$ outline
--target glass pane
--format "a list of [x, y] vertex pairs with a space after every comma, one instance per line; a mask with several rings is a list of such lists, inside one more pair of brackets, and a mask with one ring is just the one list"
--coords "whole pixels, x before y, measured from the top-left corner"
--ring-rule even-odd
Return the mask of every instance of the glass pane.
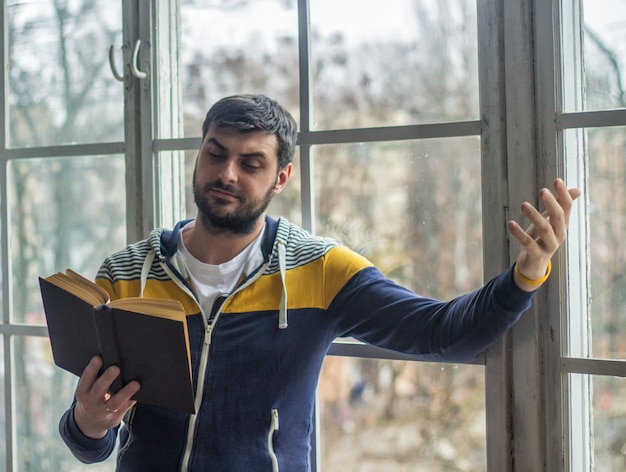
[[480, 366], [464, 366], [338, 357], [327, 357], [323, 366], [318, 391], [321, 425], [321, 470], [329, 472], [375, 472], [382, 471], [405, 472], [424, 471], [437, 472], [486, 470], [486, 429], [484, 391], [484, 369]]
[[[121, 1], [87, 0], [68, 2], [45, 0], [22, 1], [8, 0], [8, 44], [9, 52], [8, 87], [9, 147], [23, 147], [122, 140], [124, 135], [123, 125], [124, 113], [123, 97], [124, 85], [114, 79], [108, 65], [107, 54], [110, 45], [121, 46]], [[118, 47], [118, 69], [122, 71], [121, 52]]]
[[[606, 376], [596, 376], [577, 374], [570, 374], [570, 381], [574, 384], [585, 384], [589, 386], [592, 393], [589, 398], [591, 411], [587, 434], [577, 434], [577, 430], [571, 435], [574, 440], [570, 446], [574, 454], [579, 454], [581, 450], [586, 451], [590, 458], [578, 457], [578, 464], [572, 460], [572, 468], [573, 472], [592, 470], [606, 472], [620, 472], [626, 469], [626, 413], [623, 407], [623, 400], [626, 394], [626, 379], [622, 378]], [[578, 405], [572, 402], [570, 416], [580, 416]], [[581, 468], [579, 462], [593, 463], [593, 468]]]
[[262, 93], [277, 100], [298, 118], [297, 112], [299, 105], [299, 80], [296, 0], [244, 0], [235, 2], [224, 0], [205, 2], [194, 0], [181, 0], [181, 47], [183, 106], [186, 136], [200, 136], [200, 126], [209, 107], [216, 101], [224, 96], [241, 93]]
[[[5, 386], [5, 375], [6, 369], [5, 364], [4, 347], [5, 335], [0, 333], [0, 404], [2, 407], [0, 410], [0, 426], [2, 433], [3, 431], [2, 438], [6, 437], [6, 409]], [[4, 466], [6, 463], [6, 454], [7, 440], [0, 440], [0, 465]]]
[[459, 0], [395, 0], [391, 2], [364, 2], [360, 0], [315, 0], [310, 4], [311, 32], [311, 64], [313, 81], [314, 129], [351, 128], [415, 124], [427, 122], [458, 121], [478, 118], [477, 18], [475, 1]]
[[17, 462], [19, 471], [38, 471], [45, 472], [68, 471], [110, 471], [114, 469], [115, 457], [110, 458], [107, 462], [91, 466], [84, 465], [74, 458], [61, 439], [58, 433], [58, 422], [64, 411], [70, 406], [77, 383], [76, 377], [54, 366], [49, 341], [44, 337], [17, 337], [14, 342], [16, 423], [17, 437]]
[[626, 2], [622, 0], [584, 0], [584, 52], [586, 92], [586, 103], [584, 107], [589, 110], [626, 107]]
[[443, 299], [448, 299], [482, 285], [482, 237], [480, 150], [478, 137], [395, 142], [317, 146], [313, 147], [314, 157], [316, 208], [316, 233], [338, 239], [370, 260], [389, 277], [421, 294]]
[[590, 277], [591, 297], [589, 317], [592, 335], [592, 357], [626, 359], [626, 341], [624, 337], [626, 330], [626, 278], [624, 272], [626, 265], [626, 247], [624, 243], [626, 236], [626, 128], [611, 128], [587, 130], [588, 142], [588, 149], [590, 242], [588, 248], [590, 252]]
[[10, 223], [9, 232], [11, 253], [12, 317], [15, 322], [43, 324], [44, 320], [37, 278], [70, 268], [92, 279], [105, 256], [123, 246], [126, 241], [126, 229], [124, 156], [116, 156], [33, 159], [10, 161], [8, 170]]

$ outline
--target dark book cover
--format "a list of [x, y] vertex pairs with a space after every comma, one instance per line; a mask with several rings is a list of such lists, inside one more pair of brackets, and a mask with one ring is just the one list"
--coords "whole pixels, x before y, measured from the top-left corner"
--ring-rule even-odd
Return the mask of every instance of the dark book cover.
[[186, 328], [183, 321], [148, 315], [118, 308], [113, 308], [106, 304], [96, 307], [67, 291], [40, 277], [40, 286], [54, 360], [56, 365], [80, 377], [92, 357], [98, 355], [103, 358], [103, 369], [113, 365], [120, 366], [121, 374], [111, 387], [113, 394], [133, 379], [141, 383], [141, 388], [134, 397], [138, 402], [190, 413], [195, 413]]

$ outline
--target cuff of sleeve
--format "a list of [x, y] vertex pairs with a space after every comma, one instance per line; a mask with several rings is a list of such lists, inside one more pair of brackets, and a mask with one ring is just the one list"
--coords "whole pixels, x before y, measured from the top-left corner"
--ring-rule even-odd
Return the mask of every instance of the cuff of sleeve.
[[104, 438], [94, 439], [84, 435], [76, 423], [74, 417], [74, 406], [72, 406], [63, 416], [59, 425], [59, 430], [62, 437], [73, 453], [78, 459], [85, 463], [98, 462], [106, 459], [111, 453], [115, 445], [115, 431], [109, 430]]
[[529, 292], [522, 290], [516, 283], [514, 277], [514, 266], [513, 266], [499, 276], [496, 280], [495, 292], [498, 301], [501, 306], [508, 311], [519, 312], [526, 311], [530, 306], [533, 298], [537, 290]]

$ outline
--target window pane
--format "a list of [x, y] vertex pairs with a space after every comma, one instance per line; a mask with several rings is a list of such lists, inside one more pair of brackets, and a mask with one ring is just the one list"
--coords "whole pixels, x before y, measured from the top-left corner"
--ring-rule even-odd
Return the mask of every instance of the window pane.
[[23, 471], [31, 470], [44, 472], [69, 471], [111, 471], [114, 467], [114, 456], [105, 463], [92, 466], [84, 465], [74, 458], [60, 438], [58, 432], [58, 423], [62, 414], [70, 405], [78, 378], [54, 366], [49, 341], [44, 337], [16, 337], [14, 342], [16, 421], [17, 439], [17, 456], [18, 470]]
[[463, 0], [440, 0], [436, 2], [421, 0], [395, 0], [391, 2], [364, 2], [360, 0], [315, 0], [310, 4], [311, 32], [311, 64], [313, 80], [314, 127], [318, 129], [349, 128], [414, 124], [418, 123], [477, 119], [479, 115], [478, 104], [477, 33], [476, 1]]
[[332, 472], [358, 471], [363, 472], [393, 471], [398, 472], [428, 471], [433, 472], [486, 470], [486, 431], [484, 389], [484, 369], [480, 366], [464, 366], [338, 357], [327, 357], [323, 366], [318, 390], [321, 425], [321, 470]]
[[[316, 233], [337, 238], [372, 261], [389, 277], [422, 294], [448, 299], [477, 287], [482, 284], [481, 200], [479, 139], [473, 138], [314, 146]], [[457, 463], [460, 471], [485, 469], [485, 436], [483, 369], [465, 366], [457, 372], [456, 367], [419, 363], [329, 357], [319, 385], [322, 404], [322, 466], [324, 470], [348, 470], [357, 462], [360, 470], [450, 470], [450, 463]], [[445, 403], [455, 413], [444, 419], [436, 411]], [[453, 387], [457, 382], [472, 386], [466, 389]], [[467, 404], [468, 408], [456, 408], [456, 404]]]
[[[590, 458], [579, 457], [577, 462], [572, 461], [572, 472], [585, 472], [592, 469], [588, 468], [581, 468], [581, 462], [593, 463], [594, 471], [613, 472], [624, 471], [626, 464], [626, 416], [623, 406], [623, 400], [626, 394], [626, 379], [617, 377], [570, 374], [570, 380], [572, 384], [585, 384], [591, 387], [591, 420], [587, 422], [591, 436], [585, 435], [572, 434], [573, 441], [571, 448], [575, 455], [587, 450], [594, 457]], [[582, 413], [574, 402], [570, 407], [570, 416], [578, 416]]]
[[[5, 386], [5, 371], [6, 373], [5, 364], [4, 347], [5, 335], [0, 335], [0, 405], [4, 406], [0, 410], [0, 427], [3, 432], [2, 437], [6, 437], [6, 409]], [[6, 452], [7, 442], [4, 440], [0, 440], [0, 465], [6, 464]]]
[[591, 299], [589, 316], [592, 335], [592, 357], [626, 359], [626, 343], [624, 335], [626, 331], [626, 278], [624, 271], [626, 264], [626, 190], [626, 127], [587, 130], [588, 144], [590, 244], [590, 272]]
[[[8, 87], [9, 147], [23, 147], [122, 140], [124, 135], [123, 126], [124, 109], [123, 102], [124, 85], [114, 79], [108, 65], [107, 57], [109, 45], [121, 45], [121, 1], [87, 0], [68, 2], [57, 2], [50, 0], [17, 1], [8, 0], [8, 43], [9, 53]], [[121, 52], [118, 47], [118, 67], [121, 71]]]
[[248, 0], [233, 2], [223, 0], [208, 2], [201, 2], [194, 0], [181, 0], [181, 46], [183, 105], [185, 120], [185, 136], [198, 136], [203, 119], [209, 107], [216, 101], [224, 96], [240, 93], [262, 93], [277, 100], [291, 111], [296, 119], [299, 101], [298, 48], [297, 34], [298, 20], [295, 0]]
[[584, 52], [586, 83], [586, 101], [585, 108], [590, 110], [626, 107], [626, 3], [622, 0], [584, 0]]
[[421, 294], [446, 299], [478, 287], [482, 284], [482, 235], [480, 159], [478, 137], [396, 142], [314, 146], [316, 212], [316, 232], [320, 235], [337, 238], [372, 261], [389, 277]]
[[13, 304], [12, 315], [13, 321], [40, 324], [44, 322], [37, 277], [72, 268], [90, 279], [94, 277], [103, 258], [126, 244], [124, 156], [116, 156], [33, 159], [10, 161], [8, 171], [10, 224], [9, 229], [12, 269], [11, 279]]

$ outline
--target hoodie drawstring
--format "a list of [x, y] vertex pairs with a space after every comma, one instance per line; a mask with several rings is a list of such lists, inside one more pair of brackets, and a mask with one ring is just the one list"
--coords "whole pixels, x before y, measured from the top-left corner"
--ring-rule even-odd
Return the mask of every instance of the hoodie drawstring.
[[[286, 254], [285, 243], [282, 241], [278, 241], [278, 259], [281, 279], [282, 291], [279, 312], [279, 321], [278, 325], [279, 329], [284, 329], [288, 327], [287, 314], [287, 300], [286, 277]], [[140, 290], [139, 297], [143, 297], [145, 288], [150, 270], [155, 257], [155, 251], [151, 250], [147, 255], [142, 265]]]
[[286, 278], [286, 256], [285, 243], [282, 241], [278, 241], [278, 252], [279, 264], [282, 286], [282, 292], [279, 311], [279, 323], [278, 325], [279, 329], [283, 329], [287, 328], [288, 324], [287, 319], [287, 301]]
[[141, 278], [140, 280], [141, 284], [139, 296], [141, 298], [143, 298], [144, 291], [147, 281], [148, 275], [155, 257], [155, 251], [151, 250], [147, 255], [143, 262], [141, 274]]

